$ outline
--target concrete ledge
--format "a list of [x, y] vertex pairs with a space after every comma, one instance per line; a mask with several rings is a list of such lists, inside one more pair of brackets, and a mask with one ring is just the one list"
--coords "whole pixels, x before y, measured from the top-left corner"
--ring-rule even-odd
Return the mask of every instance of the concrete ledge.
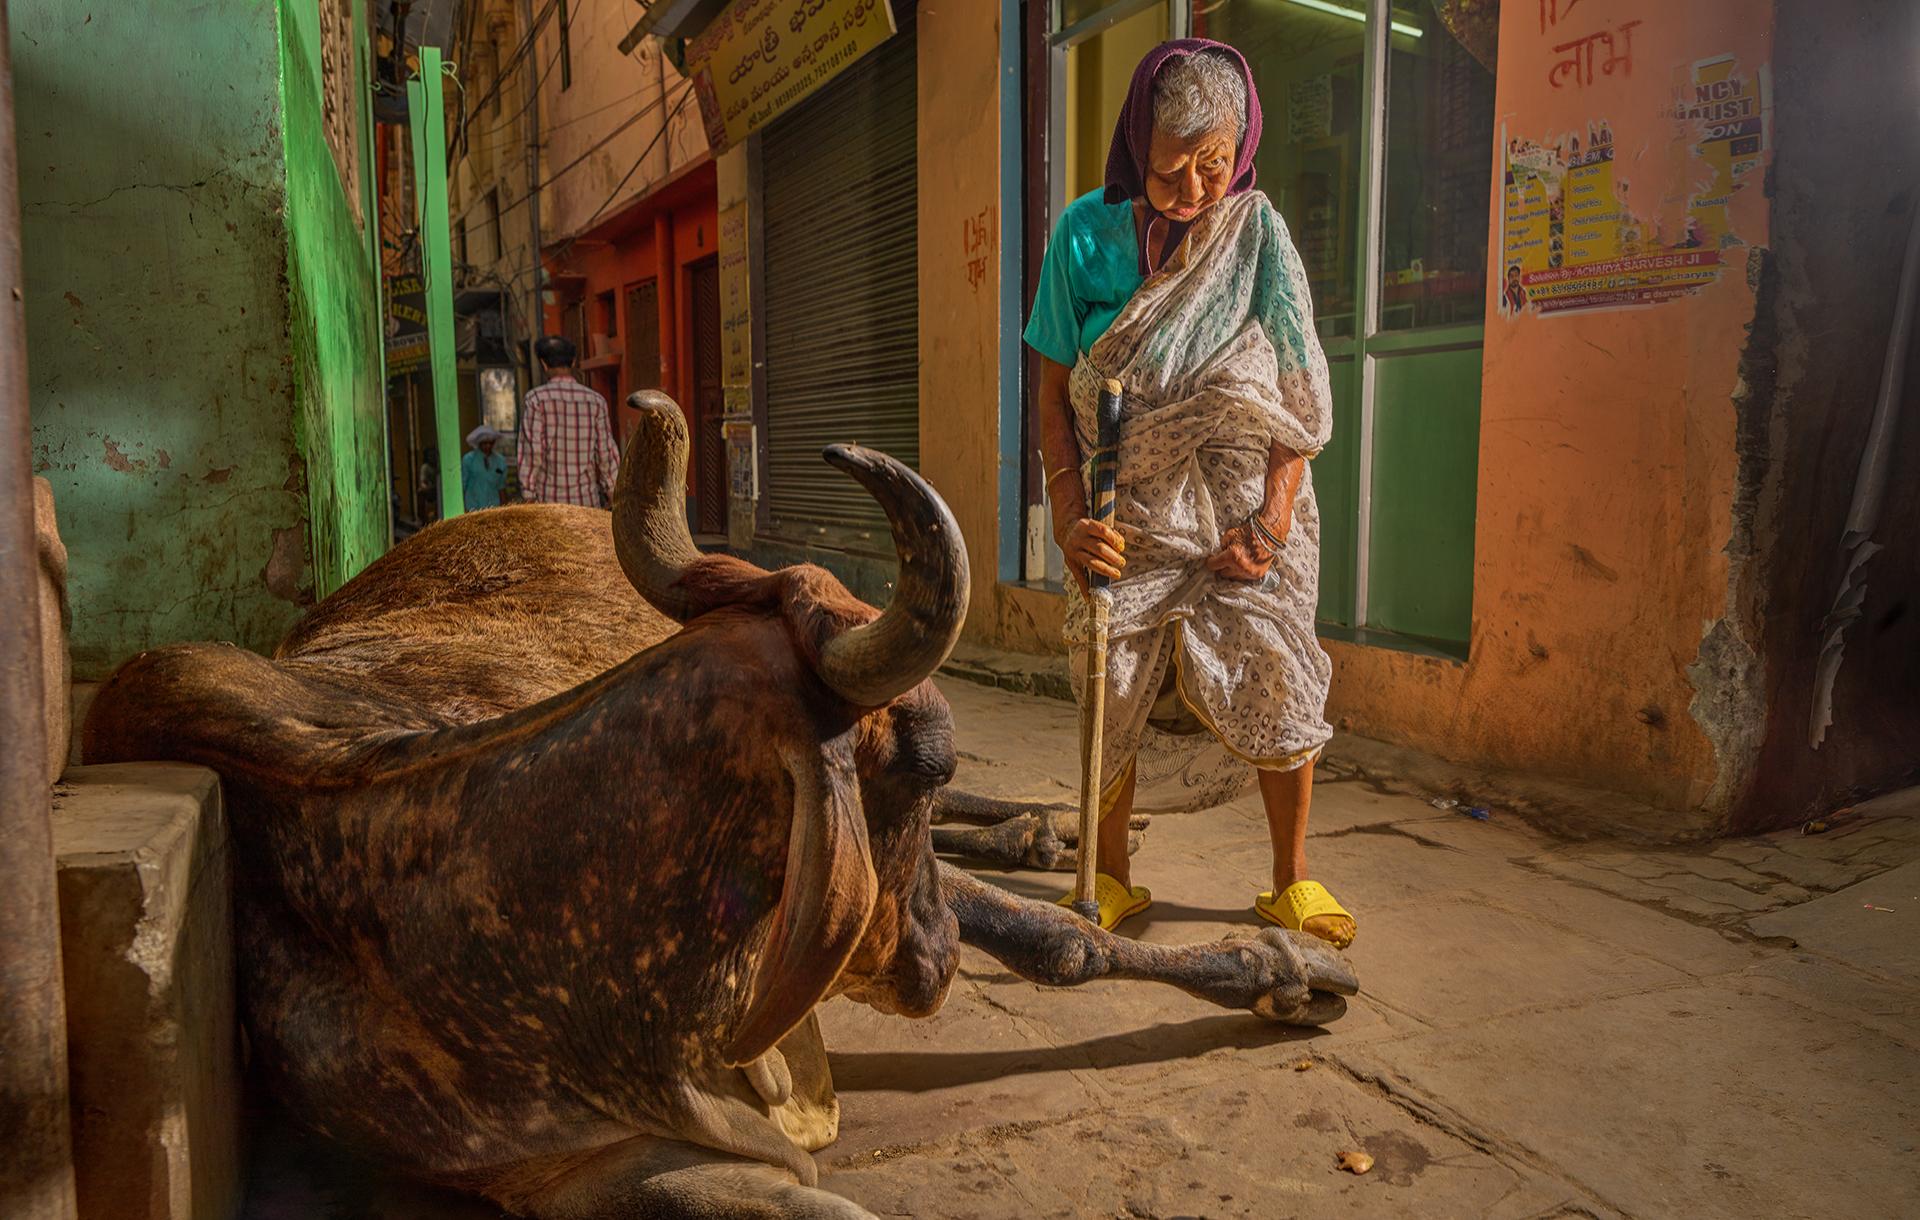
[[238, 1115], [241, 1093], [237, 1070], [228, 845], [218, 778], [203, 767], [160, 763], [70, 767], [55, 790], [53, 821], [62, 929], [76, 1173], [80, 1220], [229, 1220], [241, 1201]]

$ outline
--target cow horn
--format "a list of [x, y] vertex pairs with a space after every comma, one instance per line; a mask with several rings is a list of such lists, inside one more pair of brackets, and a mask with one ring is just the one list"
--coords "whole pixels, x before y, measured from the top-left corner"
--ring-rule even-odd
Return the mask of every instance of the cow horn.
[[843, 698], [857, 707], [881, 707], [918, 685], [945, 660], [957, 640], [969, 602], [969, 573], [965, 548], [952, 513], [933, 488], [907, 466], [883, 454], [857, 446], [833, 445], [823, 450], [825, 460], [858, 480], [879, 503], [890, 521], [900, 567], [895, 594], [880, 617], [867, 625], [843, 631], [823, 645], [818, 668], [820, 679]]
[[665, 615], [683, 623], [694, 614], [693, 598], [680, 582], [688, 565], [700, 557], [686, 526], [684, 497], [689, 441], [685, 416], [671, 397], [656, 390], [639, 390], [628, 396], [627, 405], [637, 416], [636, 427], [623, 456], [612, 498], [614, 547], [623, 571], [643, 598]]

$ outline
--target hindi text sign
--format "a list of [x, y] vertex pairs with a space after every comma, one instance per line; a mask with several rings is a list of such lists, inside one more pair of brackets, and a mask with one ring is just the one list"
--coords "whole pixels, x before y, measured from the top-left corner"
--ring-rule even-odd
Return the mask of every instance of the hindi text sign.
[[719, 216], [719, 257], [718, 261], [722, 355], [722, 385], [728, 387], [746, 387], [751, 385], [751, 318], [747, 204], [740, 203], [723, 210]]
[[733, 146], [820, 87], [896, 31], [888, 0], [736, 0], [687, 47], [687, 57], [711, 148], [717, 153]]

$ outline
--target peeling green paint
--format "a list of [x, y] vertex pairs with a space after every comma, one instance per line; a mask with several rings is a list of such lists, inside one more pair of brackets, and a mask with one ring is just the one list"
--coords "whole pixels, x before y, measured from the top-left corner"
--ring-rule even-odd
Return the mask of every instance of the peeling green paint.
[[[331, 593], [384, 550], [389, 536], [378, 282], [362, 226], [356, 223], [323, 130], [318, 13], [314, 0], [280, 0], [281, 96], [284, 113], [291, 349], [297, 444], [305, 460], [310, 513], [309, 545], [316, 595]], [[361, 131], [363, 173], [371, 175], [370, 145]], [[355, 42], [365, 38], [365, 23], [356, 12]], [[356, 82], [355, 103], [365, 91], [364, 76]], [[364, 56], [355, 53], [356, 71], [363, 71]]]
[[320, 128], [316, 0], [224, 0], [170, 8], [162, 19], [142, 5], [76, 5], [67, 0], [11, 0], [35, 470], [51, 481], [71, 562], [75, 675], [97, 677], [131, 652], [180, 639], [216, 639], [269, 650], [310, 598], [329, 590], [380, 552], [387, 538], [377, 287], [366, 237], [353, 222]]

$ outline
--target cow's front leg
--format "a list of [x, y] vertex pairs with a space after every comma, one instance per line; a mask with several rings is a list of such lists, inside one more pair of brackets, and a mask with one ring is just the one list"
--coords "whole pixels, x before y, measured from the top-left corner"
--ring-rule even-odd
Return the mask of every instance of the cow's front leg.
[[609, 1147], [534, 1190], [505, 1200], [515, 1213], [536, 1220], [877, 1220], [871, 1212], [838, 1195], [799, 1183], [792, 1174], [765, 1163], [743, 1159], [689, 1143], [652, 1137], [637, 1137]]
[[1072, 987], [1097, 979], [1121, 979], [1164, 983], [1222, 1007], [1247, 1009], [1271, 1020], [1294, 1025], [1322, 1025], [1343, 1016], [1346, 996], [1358, 993], [1358, 981], [1344, 957], [1316, 938], [1276, 928], [1263, 929], [1257, 936], [1182, 946], [1148, 944], [1113, 935], [1058, 906], [1019, 897], [944, 863], [940, 864], [943, 895], [956, 916], [963, 941], [990, 954], [1025, 979], [1048, 986]]
[[[937, 853], [1007, 867], [1023, 867], [1070, 872], [1077, 866], [1078, 810], [1068, 805], [1000, 800], [947, 788], [937, 795], [934, 810], [933, 846]], [[1140, 832], [1149, 822], [1147, 815], [1133, 815], [1128, 851], [1137, 851], [1144, 840]]]

